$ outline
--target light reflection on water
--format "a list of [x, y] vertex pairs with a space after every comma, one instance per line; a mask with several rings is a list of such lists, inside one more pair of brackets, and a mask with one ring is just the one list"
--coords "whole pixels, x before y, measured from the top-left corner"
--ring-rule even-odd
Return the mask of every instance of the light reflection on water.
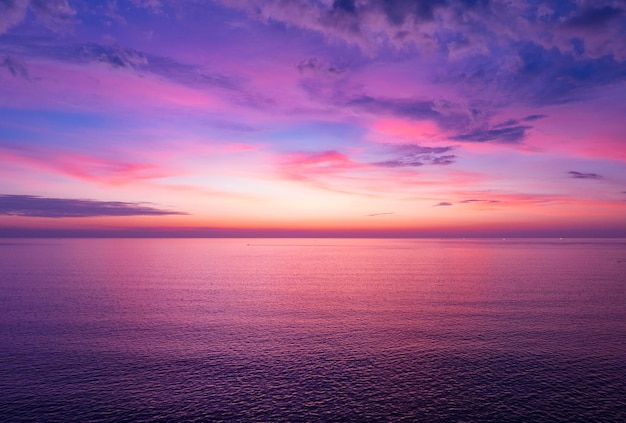
[[0, 303], [3, 347], [0, 351], [0, 414], [11, 421], [30, 420], [97, 421], [208, 420], [278, 421], [361, 420], [626, 421], [626, 367], [623, 363], [626, 350], [626, 242], [622, 240], [490, 240], [228, 239], [77, 239], [73, 240], [10, 240], [0, 245]]

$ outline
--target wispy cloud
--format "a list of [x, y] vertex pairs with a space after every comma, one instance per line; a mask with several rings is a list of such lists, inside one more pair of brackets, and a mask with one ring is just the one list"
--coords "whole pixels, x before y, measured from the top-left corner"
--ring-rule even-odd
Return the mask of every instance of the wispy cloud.
[[436, 204], [432, 207], [450, 206], [454, 205], [453, 204], [449, 202], [441, 202]]
[[12, 76], [17, 77], [21, 77], [28, 80], [29, 78], [29, 74], [27, 69], [25, 65], [13, 57], [7, 54], [0, 63], [0, 67], [6, 68]]
[[547, 117], [546, 115], [540, 114], [534, 114], [532, 115], [527, 116], [521, 120], [527, 122], [539, 120]]
[[95, 61], [108, 64], [115, 68], [146, 68], [149, 64], [147, 56], [136, 50], [128, 48], [124, 48], [119, 46], [105, 46], [93, 43], [86, 43], [74, 47], [73, 57], [78, 60]]
[[443, 154], [451, 151], [453, 147], [448, 146], [444, 147], [428, 147], [410, 144], [403, 145], [388, 145], [389, 150], [396, 156], [391, 159], [373, 163], [375, 166], [393, 168], [404, 167], [415, 167], [427, 164], [438, 165], [446, 165], [454, 163], [456, 156], [451, 154]]
[[284, 158], [283, 164], [289, 166], [296, 166], [302, 168], [322, 170], [329, 170], [350, 168], [356, 165], [348, 156], [338, 151], [330, 150], [331, 151], [313, 152], [299, 152], [293, 153]]
[[16, 26], [24, 21], [29, 9], [37, 18], [37, 19], [50, 29], [57, 30], [61, 29], [67, 24], [72, 22], [76, 14], [76, 10], [70, 6], [67, 0], [5, 0], [0, 3], [0, 35], [12, 27]]
[[371, 217], [387, 215], [392, 215], [396, 213], [392, 212], [383, 212], [381, 213], [376, 213], [368, 214], [365, 216]]
[[495, 141], [509, 143], [518, 143], [522, 141], [526, 138], [528, 130], [532, 128], [530, 125], [513, 125], [511, 126], [485, 128], [477, 129], [468, 133], [453, 136], [452, 139], [459, 141], [482, 142]]
[[114, 185], [119, 184], [124, 184], [135, 181], [141, 181], [158, 179], [179, 174], [182, 172], [167, 169], [160, 165], [149, 163], [127, 161], [121, 161], [89, 155], [77, 152], [55, 151], [44, 148], [29, 148], [12, 146], [8, 148], [0, 147], [0, 158], [31, 167], [51, 171], [87, 181]]
[[594, 173], [586, 173], [575, 171], [569, 171], [568, 173], [572, 178], [581, 179], [602, 179], [602, 176], [598, 174]]
[[475, 199], [469, 199], [465, 200], [459, 201], [460, 204], [475, 203], [500, 203], [500, 201], [498, 200], [493, 200]]
[[30, 195], [10, 195], [0, 194], [0, 215], [59, 218], [80, 217], [119, 216], [151, 216], [174, 215], [186, 215], [187, 213], [156, 208], [150, 205], [152, 203], [102, 201], [86, 199], [73, 199], [45, 197]]

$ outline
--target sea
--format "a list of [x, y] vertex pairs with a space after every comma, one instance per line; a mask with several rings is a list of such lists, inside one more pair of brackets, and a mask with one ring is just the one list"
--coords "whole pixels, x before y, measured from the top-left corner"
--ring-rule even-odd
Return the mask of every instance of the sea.
[[6, 239], [0, 239], [0, 422], [605, 422], [626, 422], [626, 239]]

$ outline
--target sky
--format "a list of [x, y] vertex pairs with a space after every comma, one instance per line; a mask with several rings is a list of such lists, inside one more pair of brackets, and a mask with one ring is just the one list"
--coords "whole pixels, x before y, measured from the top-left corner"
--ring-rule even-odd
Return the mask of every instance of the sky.
[[626, 237], [626, 0], [290, 0], [0, 0], [0, 236], [247, 236]]

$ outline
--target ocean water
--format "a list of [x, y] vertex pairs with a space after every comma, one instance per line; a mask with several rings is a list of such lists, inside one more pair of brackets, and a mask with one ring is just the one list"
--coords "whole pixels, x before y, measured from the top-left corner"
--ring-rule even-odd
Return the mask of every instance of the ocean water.
[[8, 422], [209, 421], [454, 421], [583, 421], [626, 422], [626, 240], [543, 240], [521, 239], [494, 240], [258, 239], [4, 239], [0, 241], [0, 420]]

